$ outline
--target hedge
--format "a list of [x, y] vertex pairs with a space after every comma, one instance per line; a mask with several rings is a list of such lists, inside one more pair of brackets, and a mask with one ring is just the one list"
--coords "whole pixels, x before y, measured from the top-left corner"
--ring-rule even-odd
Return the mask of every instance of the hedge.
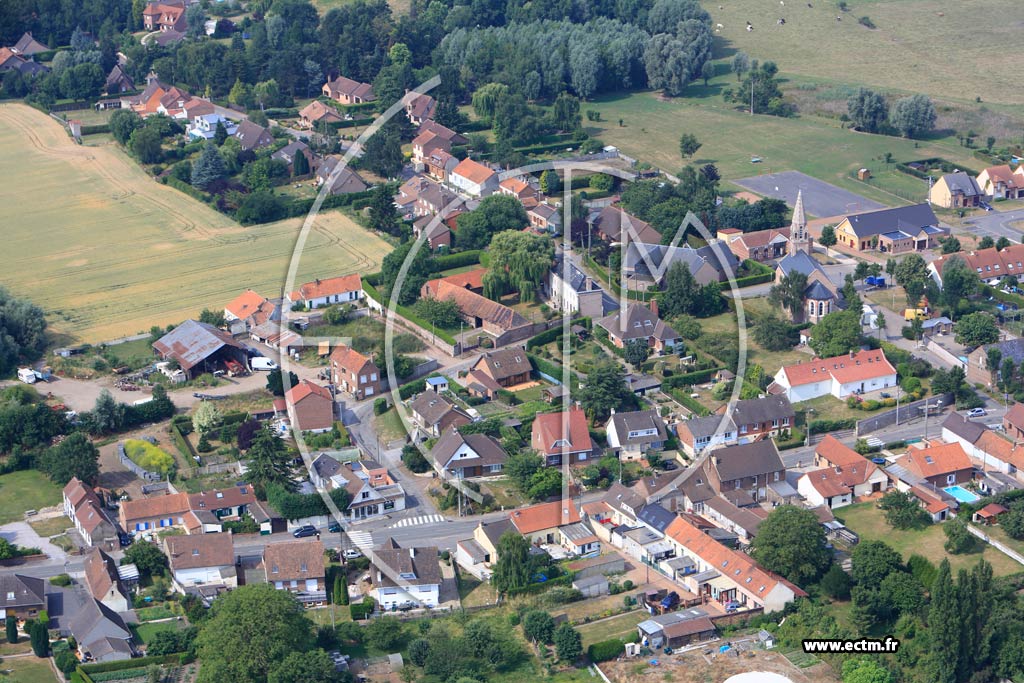
[[736, 279], [736, 286], [740, 288], [772, 282], [775, 276], [773, 271], [768, 267], [754, 261], [747, 259], [742, 264], [750, 270], [760, 270], [760, 273], [746, 276]]
[[826, 432], [832, 432], [842, 430], [855, 429], [857, 420], [852, 418], [844, 419], [830, 420], [824, 419], [812, 421], [809, 426], [812, 433], [820, 434]]
[[[525, 348], [529, 350], [551, 343], [560, 337], [563, 332], [563, 326], [559, 325], [530, 338], [527, 342]], [[571, 325], [577, 325], [588, 326], [589, 319], [582, 318], [569, 321]]]
[[[564, 370], [562, 366], [541, 358], [531, 353], [527, 352], [527, 357], [531, 362], [535, 371], [553, 378], [561, 382]], [[575, 374], [570, 371], [570, 378], [575, 380]]]
[[371, 117], [371, 118], [354, 119], [328, 123], [326, 126], [330, 131], [335, 131], [342, 129], [360, 126], [366, 126], [372, 124], [375, 119]]
[[486, 120], [476, 120], [464, 123], [460, 125], [461, 132], [478, 132], [488, 130], [492, 127]]
[[365, 605], [361, 603], [353, 603], [349, 605], [350, 614], [353, 621], [359, 621], [367, 618], [367, 616], [373, 612], [373, 607]]
[[[409, 322], [417, 326], [426, 331], [430, 331], [437, 337], [453, 346], [457, 343], [453, 336], [442, 329], [432, 328], [430, 324], [420, 318], [409, 308], [401, 305], [397, 305], [394, 310], [395, 313]], [[364, 277], [363, 282], [363, 287], [365, 294], [383, 307], [387, 307], [390, 302], [385, 302], [383, 297], [377, 290], [375, 286], [371, 285]]]
[[711, 411], [690, 396], [684, 390], [677, 388], [670, 388], [669, 394], [685, 407], [689, 409], [699, 416], [704, 417], [710, 415]]
[[594, 663], [598, 663], [614, 659], [624, 652], [624, 642], [620, 639], [612, 639], [595, 643], [589, 646], [587, 652], [589, 659]]
[[163, 183], [172, 187], [204, 203], [208, 203], [208, 199], [206, 194], [198, 190], [189, 184], [172, 176], [167, 176], [162, 179]]
[[470, 250], [461, 252], [432, 257], [430, 265], [432, 274], [456, 268], [479, 264], [482, 250]]
[[420, 378], [422, 379], [415, 380], [400, 386], [398, 390], [399, 396], [402, 400], [407, 400], [417, 394], [426, 390], [426, 383], [425, 378]]
[[80, 134], [83, 136], [95, 134], [108, 133], [110, 132], [110, 128], [109, 124], [95, 124], [91, 125], [82, 125], [80, 128]]
[[686, 386], [692, 386], [710, 381], [721, 368], [716, 367], [677, 375], [673, 375], [664, 379], [664, 385], [670, 388], [678, 388]]
[[177, 664], [181, 661], [181, 653], [174, 653], [165, 655], [139, 658], [102, 663], [80, 665], [77, 669], [87, 674], [124, 670], [144, 667], [155, 664], [159, 665], [172, 663]]
[[226, 425], [237, 424], [245, 421], [250, 415], [244, 411], [238, 411], [224, 414], [222, 418], [222, 425]]

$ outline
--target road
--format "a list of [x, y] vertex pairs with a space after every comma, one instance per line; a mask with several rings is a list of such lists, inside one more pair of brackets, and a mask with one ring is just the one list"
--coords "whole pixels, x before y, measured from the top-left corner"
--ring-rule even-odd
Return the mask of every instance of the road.
[[996, 240], [1000, 237], [1005, 237], [1015, 243], [1021, 243], [1024, 230], [1011, 226], [1011, 222], [1024, 221], [1024, 208], [1003, 212], [997, 211], [989, 212], [979, 216], [963, 220], [965, 230], [979, 238], [989, 236]]

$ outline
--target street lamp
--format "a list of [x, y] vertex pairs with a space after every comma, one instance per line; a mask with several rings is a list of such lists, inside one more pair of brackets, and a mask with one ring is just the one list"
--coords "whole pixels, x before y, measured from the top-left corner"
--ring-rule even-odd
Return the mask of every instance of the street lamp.
[[810, 415], [816, 411], [812, 408], [807, 408], [805, 412], [805, 420], [807, 428], [807, 432], [805, 440], [805, 446], [808, 447], [810, 446], [811, 432], [811, 422]]

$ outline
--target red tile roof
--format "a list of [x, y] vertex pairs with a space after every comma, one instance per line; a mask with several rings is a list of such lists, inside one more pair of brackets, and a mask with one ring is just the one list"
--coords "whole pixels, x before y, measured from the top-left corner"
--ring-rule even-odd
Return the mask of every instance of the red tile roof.
[[573, 523], [580, 522], [579, 513], [570, 501], [564, 505], [562, 501], [553, 501], [515, 510], [510, 513], [509, 518], [518, 531], [522, 534], [528, 534]]
[[1008, 511], [1005, 507], [996, 503], [990, 503], [977, 512], [979, 516], [988, 518], [995, 517]]
[[357, 273], [344, 276], [331, 278], [322, 280], [318, 279], [301, 285], [298, 290], [289, 295], [289, 301], [309, 300], [357, 291], [362, 289], [361, 278]]
[[442, 282], [449, 283], [462, 288], [472, 290], [483, 289], [483, 277], [487, 272], [487, 268], [479, 268], [470, 271], [432, 280], [427, 283], [431, 291], [437, 291], [438, 285]]
[[253, 314], [266, 300], [266, 299], [251, 289], [248, 289], [226, 305], [225, 309], [237, 318], [243, 320]]
[[1019, 469], [1024, 469], [1024, 445], [1019, 445], [998, 434], [991, 430], [986, 429], [974, 444], [976, 448], [1001, 461], [1010, 464]]
[[495, 175], [495, 171], [480, 163], [469, 158], [466, 158], [457, 165], [452, 171], [452, 175], [458, 175], [467, 179], [471, 182], [478, 184], [482, 184]]
[[121, 504], [121, 515], [126, 525], [132, 520], [146, 520], [159, 517], [183, 515], [190, 510], [189, 503], [189, 497], [187, 493], [178, 493], [145, 499], [124, 501]]
[[974, 467], [959, 442], [937, 445], [922, 449], [910, 448], [902, 460], [903, 465], [909, 470], [920, 477], [925, 478], [943, 475]]
[[535, 446], [544, 455], [553, 455], [563, 453], [563, 448], [558, 443], [566, 439], [565, 452], [591, 451], [593, 446], [584, 412], [578, 408], [571, 408], [568, 412], [544, 413], [536, 416], [532, 426], [533, 440]]
[[330, 390], [307, 380], [302, 380], [288, 391], [285, 397], [288, 403], [294, 406], [309, 396], [313, 394], [325, 399], [333, 401]]
[[333, 363], [337, 363], [340, 367], [350, 372], [356, 372], [362, 368], [367, 364], [372, 362], [370, 358], [347, 346], [339, 345], [335, 349], [331, 354], [330, 358]]
[[830, 434], [827, 434], [822, 441], [818, 443], [815, 449], [815, 453], [830, 464], [834, 466], [845, 467], [861, 465], [870, 462], [854, 450], [843, 444]]
[[896, 374], [896, 370], [890, 363], [881, 349], [862, 351], [824, 359], [814, 359], [805, 363], [800, 363], [782, 367], [791, 387], [799, 386], [833, 378], [843, 384], [862, 381]]

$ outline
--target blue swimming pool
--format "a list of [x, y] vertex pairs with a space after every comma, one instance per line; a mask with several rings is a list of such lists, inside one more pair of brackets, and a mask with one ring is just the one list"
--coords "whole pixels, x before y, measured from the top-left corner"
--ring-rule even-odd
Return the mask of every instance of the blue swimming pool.
[[968, 490], [960, 486], [956, 485], [956, 486], [945, 487], [944, 491], [951, 495], [958, 501], [964, 503], [973, 503], [979, 500], [981, 498]]

